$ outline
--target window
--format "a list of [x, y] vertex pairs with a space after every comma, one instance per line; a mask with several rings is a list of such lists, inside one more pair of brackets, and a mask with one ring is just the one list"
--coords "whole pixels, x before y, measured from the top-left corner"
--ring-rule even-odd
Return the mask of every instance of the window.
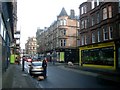
[[61, 19], [60, 21], [60, 25], [64, 24], [63, 23]]
[[92, 9], [95, 7], [94, 0], [91, 1]]
[[92, 43], [95, 43], [95, 33], [92, 33]]
[[119, 1], [119, 14], [120, 12], [120, 0]]
[[64, 28], [63, 33], [65, 36], [66, 34], [66, 30]]
[[87, 36], [85, 34], [85, 44], [87, 44]]
[[60, 41], [61, 45], [62, 46], [66, 46], [66, 41], [67, 40], [63, 39]]
[[104, 8], [103, 11], [103, 20], [107, 19], [107, 8]]
[[109, 14], [109, 18], [112, 18], [112, 6], [109, 6], [108, 8]]
[[98, 12], [97, 14], [97, 23], [101, 22], [100, 21], [100, 16]]
[[83, 14], [83, 7], [81, 7], [81, 14]]
[[35, 49], [35, 47], [32, 48]]
[[0, 15], [0, 35], [1, 33], [1, 21], [2, 17], [1, 16], [1, 12]]
[[113, 29], [110, 25], [109, 30], [109, 39], [112, 39], [113, 37]]
[[87, 8], [85, 4], [83, 8], [85, 14], [87, 12]]
[[92, 26], [95, 24], [94, 17], [93, 15], [92, 18]]
[[98, 42], [100, 42], [100, 31], [98, 30], [97, 34], [98, 32]]
[[82, 20], [81, 23], [81, 29], [85, 28], [84, 27], [84, 20]]
[[119, 8], [120, 6], [120, 0], [119, 1]]
[[89, 22], [89, 18], [87, 18], [87, 26], [88, 28], [90, 23]]
[[65, 18], [63, 21], [64, 21], [64, 25], [67, 25]]
[[64, 40], [63, 44], [64, 43], [63, 45], [66, 46], [66, 40], [64, 38], [63, 42]]
[[6, 29], [4, 27], [4, 41], [6, 38]]
[[82, 41], [82, 45], [84, 45], [84, 36], [81, 36], [81, 41], [82, 39], [81, 43]]
[[97, 6], [99, 5], [99, 0], [96, 0]]
[[81, 60], [83, 63], [84, 64], [100, 65], [110, 66], [114, 66], [114, 47], [106, 47], [102, 48], [98, 48], [90, 49], [82, 50], [81, 53]]
[[[119, 30], [120, 30], [120, 22], [119, 24]], [[119, 35], [120, 35], [120, 31], [119, 31]]]
[[85, 26], [83, 27], [87, 28], [87, 20], [84, 20]]
[[0, 24], [1, 24], [1, 29], [0, 27], [1, 31], [0, 33], [1, 35], [3, 38], [4, 30], [4, 25], [2, 20]]
[[103, 34], [104, 40], [108, 40], [108, 31], [106, 27], [104, 27], [103, 30]]
[[85, 4], [84, 6], [81, 7], [81, 15], [87, 12], [87, 8]]

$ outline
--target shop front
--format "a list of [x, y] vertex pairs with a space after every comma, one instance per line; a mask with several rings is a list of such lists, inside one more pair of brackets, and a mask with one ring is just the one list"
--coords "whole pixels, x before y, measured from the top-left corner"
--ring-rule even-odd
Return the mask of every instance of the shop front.
[[100, 68], [104, 68], [114, 70], [116, 69], [116, 47], [114, 42], [106, 42], [108, 43], [103, 43], [91, 45], [84, 46], [79, 48], [80, 56], [80, 63], [78, 63], [82, 66], [91, 67]]

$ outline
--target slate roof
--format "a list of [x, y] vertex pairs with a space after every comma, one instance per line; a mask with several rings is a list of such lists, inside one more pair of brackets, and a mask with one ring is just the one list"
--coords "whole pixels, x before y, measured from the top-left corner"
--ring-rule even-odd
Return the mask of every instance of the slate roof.
[[68, 16], [66, 11], [64, 7], [63, 7], [59, 15], [59, 17], [64, 16]]

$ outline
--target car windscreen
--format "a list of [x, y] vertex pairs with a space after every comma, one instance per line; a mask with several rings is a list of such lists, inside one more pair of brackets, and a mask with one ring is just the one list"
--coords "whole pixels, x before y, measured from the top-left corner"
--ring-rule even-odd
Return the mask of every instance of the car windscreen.
[[34, 66], [42, 66], [42, 62], [35, 62], [31, 64]]

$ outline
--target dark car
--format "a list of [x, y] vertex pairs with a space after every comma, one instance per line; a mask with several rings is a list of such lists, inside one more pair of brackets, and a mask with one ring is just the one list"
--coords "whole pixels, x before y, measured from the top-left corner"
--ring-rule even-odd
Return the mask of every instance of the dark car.
[[35, 61], [31, 63], [29, 70], [30, 75], [42, 75], [43, 77], [44, 68], [42, 66], [42, 61]]

